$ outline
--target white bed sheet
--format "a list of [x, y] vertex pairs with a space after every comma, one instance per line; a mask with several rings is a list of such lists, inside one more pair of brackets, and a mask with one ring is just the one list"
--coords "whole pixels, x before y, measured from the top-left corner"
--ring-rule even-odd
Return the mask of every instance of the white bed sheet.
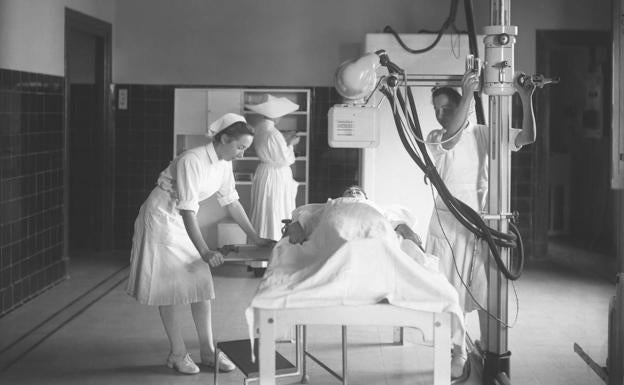
[[431, 312], [446, 312], [451, 314], [452, 343], [463, 346], [465, 332], [463, 314], [459, 305], [457, 292], [444, 275], [430, 267], [426, 267], [425, 262], [432, 259], [408, 241], [403, 242], [403, 248], [397, 243], [376, 239], [357, 239], [346, 242], [329, 257], [314, 254], [314, 249], [308, 241], [302, 245], [291, 245], [285, 237], [274, 248], [271, 261], [247, 312], [247, 319], [253, 332], [253, 308], [272, 309], [303, 308], [329, 306], [350, 306], [375, 304], [385, 300], [393, 305], [410, 309]]

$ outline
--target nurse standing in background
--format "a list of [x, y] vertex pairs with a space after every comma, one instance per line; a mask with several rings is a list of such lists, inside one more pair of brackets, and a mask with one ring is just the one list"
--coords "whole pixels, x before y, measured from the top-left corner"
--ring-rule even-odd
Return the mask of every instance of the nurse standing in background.
[[252, 210], [251, 221], [260, 237], [278, 241], [282, 236], [282, 220], [290, 218], [292, 211], [296, 208], [295, 201], [298, 184], [293, 178], [291, 166], [295, 161], [294, 146], [300, 141], [295, 130], [280, 130], [277, 126], [280, 117], [297, 110], [299, 106], [284, 97], [277, 98], [271, 95], [266, 95], [266, 101], [253, 105], [245, 105], [248, 109], [264, 117], [260, 122], [254, 125], [256, 132], [254, 143], [256, 152], [261, 161], [257, 168], [253, 179], [251, 193]]

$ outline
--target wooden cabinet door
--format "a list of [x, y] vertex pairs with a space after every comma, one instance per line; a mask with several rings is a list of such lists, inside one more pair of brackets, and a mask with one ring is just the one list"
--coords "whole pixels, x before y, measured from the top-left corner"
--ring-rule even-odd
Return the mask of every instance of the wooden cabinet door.
[[174, 103], [174, 132], [178, 135], [182, 134], [197, 135], [202, 135], [206, 133], [208, 125], [207, 114], [208, 97], [206, 89], [176, 89]]
[[231, 113], [242, 114], [242, 91], [239, 89], [209, 89], [207, 97], [208, 101], [207, 113], [208, 125], [226, 113]]

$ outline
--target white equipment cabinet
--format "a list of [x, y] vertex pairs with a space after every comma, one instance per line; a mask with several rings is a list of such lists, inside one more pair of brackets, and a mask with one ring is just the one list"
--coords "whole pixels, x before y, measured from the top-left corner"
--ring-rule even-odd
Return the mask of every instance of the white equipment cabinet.
[[[301, 139], [295, 147], [296, 160], [292, 167], [294, 178], [300, 183], [296, 201], [297, 206], [308, 203], [310, 103], [310, 89], [237, 88], [180, 88], [175, 90], [174, 109], [174, 157], [188, 149], [207, 144], [208, 140], [205, 134], [210, 123], [226, 113], [231, 112], [244, 115], [252, 127], [259, 117], [243, 107], [247, 104], [255, 104], [261, 102], [264, 95], [269, 94], [278, 97], [286, 97], [300, 106], [299, 110], [282, 117], [278, 124], [280, 128], [297, 130]], [[239, 239], [243, 230], [237, 229], [230, 224], [231, 220], [224, 209], [220, 207], [215, 198], [210, 198], [200, 204], [198, 215], [201, 230], [210, 248], [222, 246], [219, 239], [237, 240], [237, 243], [246, 243], [245, 239]], [[257, 166], [260, 162], [252, 145], [243, 158], [232, 161], [240, 201], [250, 217], [252, 208], [251, 195], [251, 182]], [[218, 235], [218, 229], [232, 233]]]
[[227, 112], [241, 112], [242, 90], [238, 89], [221, 89], [187, 88], [187, 89], [175, 89], [174, 110], [174, 154], [177, 155], [185, 150], [207, 142], [205, 135], [209, 124]]

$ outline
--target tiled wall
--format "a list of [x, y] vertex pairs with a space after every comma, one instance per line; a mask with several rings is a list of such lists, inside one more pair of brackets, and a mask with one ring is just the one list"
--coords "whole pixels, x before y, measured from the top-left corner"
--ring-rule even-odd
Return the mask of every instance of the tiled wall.
[[159, 174], [169, 163], [173, 155], [173, 124], [174, 86], [148, 85], [127, 85], [121, 84], [116, 86], [116, 92], [127, 89], [128, 95], [127, 109], [117, 109], [115, 113], [116, 156], [115, 184], [115, 244], [117, 249], [130, 247], [133, 230], [133, 224], [141, 205], [155, 185]]
[[64, 93], [63, 78], [40, 74], [0, 69], [0, 315], [4, 314], [62, 279], [66, 276], [66, 262], [63, 258], [63, 156], [64, 146], [63, 123], [63, 103]]
[[517, 211], [519, 215], [516, 225], [521, 233], [524, 249], [525, 257], [534, 256], [534, 251], [537, 249], [532, 238], [533, 232], [533, 202], [531, 178], [532, 147], [526, 146], [518, 152], [512, 153], [511, 172], [510, 207], [512, 211]]
[[97, 206], [94, 202], [98, 194], [99, 185], [98, 180], [99, 174], [93, 171], [97, 160], [97, 137], [96, 132], [98, 125], [96, 121], [98, 119], [97, 88], [95, 84], [69, 84], [70, 93], [68, 110], [69, 152], [68, 171], [70, 175], [69, 182], [69, 230], [69, 250], [86, 249], [97, 243], [96, 232], [102, 230], [98, 225], [101, 221], [95, 214]]
[[[510, 207], [512, 211], [517, 211], [519, 215], [518, 220], [516, 224], [522, 236], [525, 257], [534, 256], [534, 252], [540, 248], [534, 244], [533, 233], [533, 226], [534, 220], [533, 216], [534, 204], [532, 192], [532, 152], [535, 146], [529, 145], [523, 147], [519, 152], [512, 152], [511, 159]], [[512, 99], [512, 127], [518, 128], [522, 127], [522, 104], [517, 92]]]
[[309, 191], [310, 203], [316, 203], [325, 202], [329, 198], [339, 197], [346, 187], [355, 184], [360, 184], [359, 167], [359, 149], [342, 149], [328, 147], [328, 126], [327, 113], [331, 106], [341, 102], [340, 97], [333, 87], [313, 87], [311, 95], [311, 131], [310, 154], [310, 186]]

